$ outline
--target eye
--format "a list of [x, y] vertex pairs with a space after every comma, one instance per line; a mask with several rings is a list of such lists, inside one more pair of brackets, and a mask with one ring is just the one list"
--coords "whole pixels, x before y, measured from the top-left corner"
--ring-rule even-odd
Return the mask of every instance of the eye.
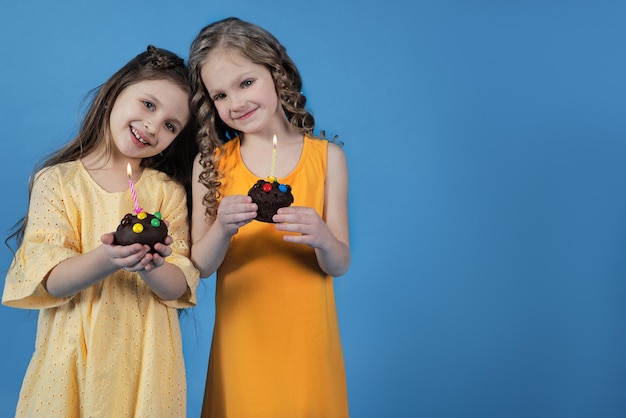
[[165, 125], [166, 129], [167, 129], [173, 133], [177, 132], [176, 131], [176, 127], [173, 123], [169, 122], [166, 122]]
[[244, 81], [241, 84], [241, 88], [247, 88], [253, 85], [255, 80], [249, 79]]
[[213, 101], [217, 101], [222, 100], [226, 97], [226, 95], [222, 93], [218, 93], [213, 96]]
[[143, 101], [143, 105], [148, 109], [150, 110], [154, 110], [155, 107], [151, 102], [147, 101]]

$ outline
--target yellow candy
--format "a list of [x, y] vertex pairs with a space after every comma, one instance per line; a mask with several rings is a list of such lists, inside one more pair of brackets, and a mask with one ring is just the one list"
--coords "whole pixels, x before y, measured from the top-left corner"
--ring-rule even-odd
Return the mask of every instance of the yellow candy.
[[143, 232], [144, 228], [142, 224], [137, 223], [135, 224], [134, 224], [132, 228], [133, 232], [137, 233], [138, 234], [142, 232]]
[[147, 216], [148, 215], [144, 212], [139, 212], [141, 213], [137, 214], [137, 218], [141, 220], [141, 219], [145, 219]]
[[269, 176], [271, 177], [268, 177], [268, 181], [271, 183], [277, 182], [277, 178], [273, 176]]

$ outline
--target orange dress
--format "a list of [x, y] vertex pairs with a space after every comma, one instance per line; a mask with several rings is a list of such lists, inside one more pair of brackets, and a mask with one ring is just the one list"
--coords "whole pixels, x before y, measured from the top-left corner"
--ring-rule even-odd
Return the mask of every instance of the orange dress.
[[[216, 276], [216, 315], [202, 416], [218, 418], [287, 418], [310, 417], [336, 418], [349, 416], [345, 372], [334, 296], [333, 279], [320, 269], [313, 249], [306, 245], [283, 242], [283, 232], [276, 231], [273, 224], [253, 221], [240, 229], [232, 239], [227, 255]], [[292, 186], [294, 205], [312, 207], [322, 216], [323, 212], [328, 141], [306, 137], [298, 166], [286, 177], [277, 180]], [[219, 168], [226, 176], [222, 181], [222, 196], [246, 193], [259, 178], [249, 171], [241, 159], [239, 138], [226, 143], [223, 157], [219, 161]]]

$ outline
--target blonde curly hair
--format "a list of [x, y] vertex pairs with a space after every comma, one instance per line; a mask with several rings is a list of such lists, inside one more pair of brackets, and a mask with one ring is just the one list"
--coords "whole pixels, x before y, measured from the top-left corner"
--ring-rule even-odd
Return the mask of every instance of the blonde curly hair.
[[203, 168], [199, 180], [209, 190], [202, 199], [208, 216], [215, 217], [217, 211], [221, 173], [216, 168], [217, 159], [224, 143], [240, 134], [228, 126], [222, 121], [202, 81], [201, 70], [209, 53], [218, 48], [229, 48], [237, 51], [254, 63], [265, 66], [270, 72], [273, 79], [278, 97], [288, 121], [303, 134], [313, 136], [315, 121], [313, 116], [306, 108], [306, 98], [302, 92], [302, 81], [299, 71], [287, 53], [285, 47], [271, 34], [261, 27], [234, 17], [230, 17], [210, 24], [202, 29], [191, 44], [188, 63], [192, 88], [191, 106], [199, 125], [197, 136], [200, 154], [200, 162]]

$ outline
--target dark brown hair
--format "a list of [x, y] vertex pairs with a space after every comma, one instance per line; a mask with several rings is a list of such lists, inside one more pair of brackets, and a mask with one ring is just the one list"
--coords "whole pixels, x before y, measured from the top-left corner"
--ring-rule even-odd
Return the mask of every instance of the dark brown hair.
[[[109, 119], [113, 105], [120, 94], [126, 87], [139, 82], [149, 80], [169, 80], [191, 94], [188, 68], [182, 58], [172, 52], [149, 45], [144, 53], [140, 53], [109, 78], [106, 82], [89, 93], [90, 103], [81, 123], [77, 136], [62, 148], [50, 154], [37, 164], [29, 181], [29, 200], [35, 174], [41, 170], [66, 162], [77, 160], [95, 151], [104, 150], [107, 156], [111, 151]], [[142, 160], [141, 165], [164, 172], [174, 180], [184, 185], [190, 202], [190, 185], [193, 160], [198, 151], [195, 137], [196, 123], [191, 117], [190, 120], [175, 139], [161, 154]], [[27, 221], [27, 215], [14, 226], [14, 232], [6, 239], [7, 243], [14, 238], [19, 247], [22, 241]]]

